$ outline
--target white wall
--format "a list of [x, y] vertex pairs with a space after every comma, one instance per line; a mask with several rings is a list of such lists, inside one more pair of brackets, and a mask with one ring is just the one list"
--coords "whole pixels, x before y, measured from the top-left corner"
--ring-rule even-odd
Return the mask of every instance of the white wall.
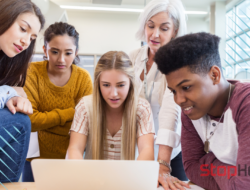
[[67, 11], [69, 20], [69, 24], [74, 25], [80, 34], [80, 46], [79, 53], [90, 54], [102, 54], [108, 51], [117, 50], [124, 51], [128, 53], [133, 50], [140, 47], [140, 41], [135, 40], [135, 35], [137, 28], [137, 19], [139, 14], [112, 13], [108, 12], [95, 12], [73, 11]]
[[[81, 54], [102, 54], [108, 51], [115, 50], [119, 50], [124, 51], [128, 53], [133, 50], [140, 47], [140, 41], [135, 39], [135, 34], [138, 28], [138, 20], [139, 14], [135, 13], [121, 13], [103, 12], [71, 11], [68, 10], [67, 13], [69, 21], [68, 23], [74, 25], [80, 34], [80, 39], [79, 43], [80, 47], [79, 52]], [[188, 18], [187, 27], [188, 25], [188, 33], [193, 33], [202, 31], [209, 32], [209, 22], [206, 22], [203, 17], [196, 17], [192, 16]], [[43, 41], [41, 36], [39, 36], [37, 45], [36, 52], [42, 52], [42, 47]]]
[[192, 16], [188, 17], [187, 25], [187, 29], [188, 33], [206, 32], [209, 32], [209, 22], [204, 20], [206, 19], [202, 17], [190, 17]]

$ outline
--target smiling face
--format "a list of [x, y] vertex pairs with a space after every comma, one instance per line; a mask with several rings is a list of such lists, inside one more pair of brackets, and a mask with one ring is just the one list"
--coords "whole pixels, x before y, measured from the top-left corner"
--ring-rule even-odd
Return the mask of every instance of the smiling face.
[[66, 34], [64, 35], [59, 35], [52, 38], [50, 42], [47, 42], [47, 45], [42, 48], [44, 48], [44, 52], [49, 61], [49, 70], [54, 72], [57, 73], [65, 72], [69, 70], [70, 70], [72, 64], [76, 56], [76, 47], [74, 38], [69, 36]]
[[111, 70], [103, 71], [100, 76], [100, 88], [102, 96], [106, 102], [109, 107], [113, 109], [116, 109], [121, 107], [126, 99], [129, 91], [130, 85], [130, 80], [128, 76], [122, 72], [113, 69]]
[[168, 13], [164, 12], [160, 12], [149, 19], [145, 26], [145, 33], [146, 39], [151, 51], [153, 51], [155, 54], [159, 48], [168, 43], [171, 39], [175, 37], [177, 32], [175, 29], [173, 21], [168, 15]]
[[203, 75], [195, 74], [190, 72], [189, 67], [184, 67], [165, 75], [168, 83], [168, 88], [173, 92], [175, 101], [182, 109], [182, 110], [190, 119], [195, 120], [199, 119], [212, 110], [215, 105], [214, 105], [218, 96], [218, 85], [215, 85], [212, 77], [213, 67], [208, 74]]
[[36, 39], [38, 34], [41, 27], [40, 21], [36, 15], [32, 13], [23, 13], [18, 16], [16, 20], [7, 31], [4, 32], [0, 37], [0, 50], [1, 50], [9, 57], [13, 57], [20, 53], [28, 48], [31, 42], [31, 41]]

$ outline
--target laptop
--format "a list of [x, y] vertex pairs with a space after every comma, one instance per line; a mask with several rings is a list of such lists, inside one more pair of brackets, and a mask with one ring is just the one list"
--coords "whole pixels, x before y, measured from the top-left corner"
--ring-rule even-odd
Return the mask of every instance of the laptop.
[[159, 167], [159, 163], [154, 161], [139, 161], [107, 160], [78, 160], [36, 159], [31, 162], [32, 169], [37, 190], [156, 190], [157, 188], [158, 177]]

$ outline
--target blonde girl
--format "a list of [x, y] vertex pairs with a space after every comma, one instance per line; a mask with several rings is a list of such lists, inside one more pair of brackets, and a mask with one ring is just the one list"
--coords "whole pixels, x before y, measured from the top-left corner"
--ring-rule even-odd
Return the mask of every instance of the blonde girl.
[[84, 151], [86, 147], [85, 158], [86, 159], [134, 160], [136, 155], [136, 147], [138, 147], [138, 160], [154, 160], [154, 125], [152, 117], [152, 114], [149, 103], [144, 99], [136, 97], [134, 77], [134, 71], [132, 63], [129, 58], [124, 52], [110, 51], [103, 55], [100, 59], [96, 67], [94, 77], [94, 90], [93, 95], [83, 97], [76, 107], [76, 111], [71, 128], [70, 141], [67, 157], [69, 159], [83, 159]]

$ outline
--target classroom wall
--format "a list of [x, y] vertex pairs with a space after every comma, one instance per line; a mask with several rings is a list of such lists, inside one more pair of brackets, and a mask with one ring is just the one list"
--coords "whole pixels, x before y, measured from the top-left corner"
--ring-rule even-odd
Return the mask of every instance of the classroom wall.
[[[67, 10], [68, 19], [68, 23], [74, 25], [80, 34], [80, 45], [79, 54], [102, 54], [108, 51], [113, 50], [119, 50], [124, 51], [128, 53], [133, 50], [140, 47], [140, 41], [136, 40], [135, 35], [138, 28], [138, 20], [139, 14], [137, 13], [98, 12], [84, 11], [72, 10]], [[209, 22], [206, 22], [204, 18], [196, 17], [189, 17], [187, 23], [188, 29], [188, 33], [195, 32], [204, 31], [209, 32]], [[37, 42], [36, 52], [42, 52], [43, 40], [41, 34], [38, 38], [38, 44]]]

